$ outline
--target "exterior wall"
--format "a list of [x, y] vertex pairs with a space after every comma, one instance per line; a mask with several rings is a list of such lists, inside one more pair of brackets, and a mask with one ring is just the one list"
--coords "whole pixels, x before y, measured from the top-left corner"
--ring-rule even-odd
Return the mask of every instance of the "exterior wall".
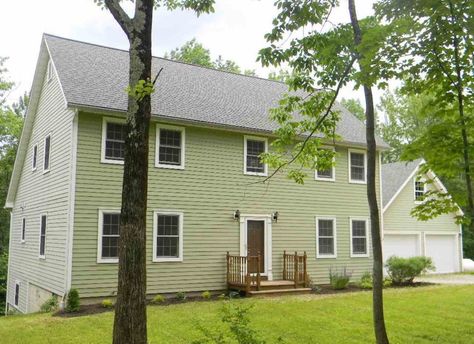
[[[12, 306], [14, 302], [14, 289], [16, 280], [20, 281], [20, 300], [18, 309], [22, 312], [30, 312], [28, 291], [31, 290], [31, 284], [58, 295], [63, 295], [65, 288], [67, 259], [66, 254], [68, 226], [69, 196], [71, 168], [71, 140], [74, 112], [66, 108], [64, 98], [57, 78], [53, 77], [49, 82], [44, 80], [39, 102], [33, 125], [32, 133], [28, 142], [27, 154], [21, 170], [21, 175], [12, 212], [12, 225], [11, 248], [9, 258], [9, 269], [7, 297], [7, 302]], [[47, 214], [45, 259], [39, 259], [40, 214]], [[47, 135], [51, 135], [50, 164], [50, 171], [43, 174], [44, 146], [44, 140]], [[33, 148], [34, 144], [38, 144], [37, 169], [32, 172], [32, 164]], [[21, 241], [22, 218], [26, 217], [26, 231], [25, 242]]]
[[[371, 269], [372, 253], [369, 258], [350, 258], [349, 216], [369, 216], [365, 184], [348, 184], [348, 148], [337, 148], [336, 182], [314, 181], [314, 171], [309, 171], [305, 185], [298, 185], [282, 174], [276, 175], [268, 185], [257, 184], [265, 177], [243, 175], [244, 134], [232, 132], [191, 127], [185, 128], [185, 170], [155, 168], [154, 164], [155, 146], [155, 122], [150, 130], [149, 207], [147, 221], [148, 290], [149, 294], [182, 291], [217, 290], [225, 288], [225, 253], [240, 254], [240, 222], [233, 219], [233, 212], [238, 209], [243, 214], [269, 215], [277, 210], [280, 214], [277, 222], [272, 222], [273, 274], [274, 280], [282, 277], [282, 251], [307, 251], [309, 274], [315, 283], [328, 283], [328, 269], [335, 266], [346, 267], [356, 276]], [[72, 287], [78, 289], [82, 297], [100, 297], [113, 295], [116, 290], [117, 264], [97, 264], [98, 222], [98, 210], [120, 208], [122, 172], [122, 166], [101, 163], [101, 143], [102, 119], [100, 115], [80, 112], [79, 118], [72, 273]], [[182, 262], [152, 262], [152, 227], [154, 210], [174, 210], [184, 213], [184, 258]], [[316, 259], [316, 243], [315, 218], [319, 215], [334, 215], [337, 219], [337, 259]]]
[[30, 283], [28, 286], [28, 312], [30, 313], [39, 312], [43, 303], [47, 301], [47, 300], [54, 294], [49, 291]]

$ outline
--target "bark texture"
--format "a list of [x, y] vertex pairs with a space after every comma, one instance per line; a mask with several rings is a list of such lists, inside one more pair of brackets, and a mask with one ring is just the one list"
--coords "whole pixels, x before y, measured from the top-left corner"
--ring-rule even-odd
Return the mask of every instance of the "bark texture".
[[[120, 226], [119, 259], [117, 301], [115, 307], [115, 315], [113, 333], [113, 344], [147, 344], [146, 291], [146, 216], [147, 206], [149, 131], [151, 112], [151, 103], [150, 94], [140, 99], [129, 95], [128, 101], [127, 122], [127, 136], [125, 142], [125, 149]], [[151, 51], [153, 0], [135, 0], [135, 13], [133, 19], [129, 18], [120, 6], [118, 0], [107, 0], [105, 4], [128, 37], [130, 45], [129, 54], [129, 84], [132, 89], [141, 80], [151, 80]]]
[[[366, 81], [363, 85], [366, 107], [366, 129], [367, 151], [367, 193], [370, 212], [372, 244], [374, 260], [373, 265], [373, 316], [375, 336], [377, 344], [388, 344], [389, 342], [385, 327], [383, 299], [383, 264], [380, 223], [380, 216], [376, 191], [376, 151], [375, 128], [375, 114], [372, 90]], [[354, 0], [349, 0], [349, 10], [354, 36], [355, 47], [359, 46], [362, 40], [362, 35], [357, 16]], [[367, 74], [361, 63], [362, 56], [358, 53], [356, 54], [362, 74]]]

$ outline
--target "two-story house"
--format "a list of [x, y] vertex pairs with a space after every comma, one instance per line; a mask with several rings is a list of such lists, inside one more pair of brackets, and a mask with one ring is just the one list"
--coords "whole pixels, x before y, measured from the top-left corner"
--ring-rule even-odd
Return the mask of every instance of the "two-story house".
[[[307, 171], [312, 177], [300, 186], [279, 173], [267, 184], [260, 183], [273, 171], [259, 160], [258, 156], [269, 149], [277, 125], [270, 120], [268, 113], [287, 89], [284, 83], [220, 71], [160, 58], [153, 58], [154, 74], [163, 67], [152, 100], [152, 124], [150, 129], [149, 184], [147, 223], [147, 287], [148, 294], [221, 290], [239, 278], [255, 290], [255, 274], [263, 281], [280, 281], [279, 287], [298, 287], [293, 269], [297, 266], [300, 283], [306, 278], [304, 271], [314, 283], [328, 283], [330, 268], [345, 267], [356, 277], [372, 268], [372, 259], [366, 186], [366, 144], [364, 124], [342, 107], [337, 133], [342, 139], [327, 146], [336, 151], [335, 167], [326, 171]], [[128, 52], [121, 50], [45, 35], [42, 41], [31, 93], [31, 97], [8, 195], [7, 207], [11, 209], [11, 232], [7, 298], [8, 306], [21, 312], [34, 312], [51, 295], [62, 297], [72, 288], [78, 289], [83, 302], [114, 296], [117, 283], [117, 264], [124, 143], [124, 120], [127, 106]], [[379, 153], [387, 146], [378, 138]], [[380, 180], [380, 163], [376, 171]]]

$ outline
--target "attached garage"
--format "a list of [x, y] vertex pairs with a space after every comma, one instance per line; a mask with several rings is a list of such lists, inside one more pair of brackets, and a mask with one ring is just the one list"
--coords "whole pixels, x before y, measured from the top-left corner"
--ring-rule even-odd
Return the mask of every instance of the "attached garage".
[[416, 234], [385, 234], [383, 241], [383, 255], [385, 260], [394, 255], [406, 258], [420, 255], [421, 244], [420, 241], [420, 235]]
[[425, 234], [425, 255], [432, 258], [432, 260], [436, 268], [435, 273], [441, 273], [460, 272], [460, 263], [457, 235], [449, 234], [442, 235], [438, 234]]

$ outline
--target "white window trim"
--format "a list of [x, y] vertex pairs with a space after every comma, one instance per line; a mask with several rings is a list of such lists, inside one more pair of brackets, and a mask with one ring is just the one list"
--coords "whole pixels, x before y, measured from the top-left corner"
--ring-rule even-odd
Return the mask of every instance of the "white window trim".
[[264, 167], [264, 171], [263, 173], [257, 172], [248, 172], [247, 169], [247, 140], [251, 140], [264, 142], [265, 150], [264, 148], [264, 153], [268, 153], [268, 139], [264, 137], [253, 136], [245, 135], [244, 138], [244, 171], [243, 169], [244, 175], [263, 176], [267, 176], [268, 174], [268, 166], [265, 162]]
[[[52, 137], [51, 133], [44, 138], [43, 145], [44, 143], [43, 152], [43, 174], [50, 172], [51, 168], [52, 146]], [[46, 141], [49, 136], [49, 148], [48, 167], [46, 170], [45, 166], [46, 148]]]
[[[158, 124], [157, 122], [155, 132], [156, 130], [155, 153], [155, 167], [159, 168], [174, 169], [184, 170], [185, 166], [185, 129], [184, 127], [162, 124]], [[173, 165], [162, 163], [160, 163], [159, 159], [160, 137], [160, 129], [166, 129], [173, 130], [181, 132], [181, 165]]]
[[[184, 217], [183, 212], [179, 211], [169, 210], [155, 210], [153, 213], [153, 255], [152, 262], [183, 262], [183, 244], [184, 240], [183, 231], [183, 219]], [[175, 215], [179, 216], [179, 240], [178, 257], [174, 257], [160, 258], [157, 257], [157, 233], [158, 215]]]
[[[47, 236], [46, 238], [47, 233], [48, 221], [48, 217], [46, 213], [42, 213], [41, 215], [40, 213], [39, 229], [39, 233], [38, 252], [39, 253], [38, 255], [39, 259], [45, 260], [46, 258], [46, 242]], [[44, 253], [43, 255], [40, 254], [41, 250], [41, 235], [42, 217], [45, 216], [46, 218], [45, 238]]]
[[[333, 158], [332, 174], [332, 178], [328, 178], [320, 177], [318, 175], [318, 170], [315, 170], [315, 180], [327, 182], [335, 182], [336, 180], [336, 171], [335, 167], [336, 157], [335, 155]], [[330, 150], [336, 151], [335, 147], [322, 147], [322, 149]]]
[[415, 176], [413, 179], [413, 195], [414, 203], [418, 205], [419, 204], [423, 204], [425, 201], [425, 199], [420, 201], [416, 199], [416, 181], [423, 182], [423, 194], [425, 195], [427, 191], [427, 187], [426, 180], [425, 178], [419, 178], [419, 179]]
[[48, 60], [47, 69], [47, 80], [48, 84], [53, 78], [53, 74], [54, 72], [53, 67], [54, 69], [53, 64], [51, 58]]
[[119, 259], [117, 258], [103, 258], [102, 255], [102, 249], [103, 227], [103, 221], [104, 213], [111, 214], [120, 214], [121, 210], [118, 208], [107, 209], [99, 208], [98, 211], [98, 236], [97, 259], [97, 263], [102, 264], [110, 264], [110, 263], [114, 264], [118, 263]]
[[26, 217], [23, 216], [21, 219], [21, 226], [20, 241], [23, 245], [26, 241]]
[[[32, 170], [33, 172], [37, 170], [38, 160], [38, 144], [36, 144], [33, 146], [32, 159]], [[35, 157], [35, 149], [36, 151], [36, 160]]]
[[[361, 257], [368, 257], [370, 256], [369, 251], [369, 243], [370, 223], [369, 218], [365, 217], [349, 217], [350, 233], [350, 257], [352, 258]], [[352, 228], [353, 224], [353, 220], [358, 221], [365, 221], [366, 225], [366, 249], [367, 253], [363, 254], [354, 253], [353, 250], [353, 233]]]
[[[366, 184], [367, 182], [367, 152], [363, 150], [352, 149], [348, 149], [348, 173], [349, 183], [356, 184]], [[351, 153], [356, 153], [363, 154], [364, 156], [364, 180], [356, 180], [352, 179], [351, 172]]]
[[125, 124], [126, 122], [124, 119], [111, 117], [103, 117], [102, 122], [102, 131], [101, 158], [101, 163], [110, 164], [114, 164], [123, 165], [125, 161], [121, 160], [118, 160], [106, 158], [106, 147], [107, 127], [107, 123], [114, 123]]
[[[15, 280], [14, 289], [13, 302], [12, 306], [18, 310], [20, 310], [19, 307], [20, 301], [21, 285], [21, 281], [19, 280]], [[16, 294], [16, 288], [18, 285], [18, 304], [15, 304]]]
[[[315, 217], [316, 227], [316, 258], [337, 258], [337, 224], [336, 217], [334, 216], [317, 216]], [[333, 222], [333, 227], [334, 249], [334, 254], [331, 255], [327, 254], [320, 254], [319, 251], [319, 220], [332, 220]]]

